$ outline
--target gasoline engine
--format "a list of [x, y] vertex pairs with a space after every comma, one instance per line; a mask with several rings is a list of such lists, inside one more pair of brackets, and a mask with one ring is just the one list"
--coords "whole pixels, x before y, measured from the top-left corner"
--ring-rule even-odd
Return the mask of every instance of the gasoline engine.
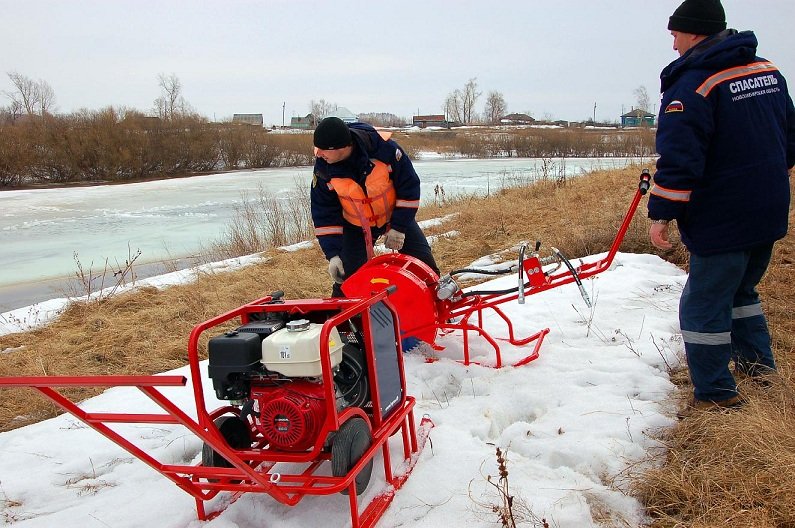
[[[241, 408], [240, 417], [245, 421], [250, 415], [253, 425], [272, 448], [294, 452], [306, 451], [315, 444], [327, 414], [320, 358], [320, 335], [322, 324], [303, 319], [288, 320], [286, 313], [270, 312], [252, 315], [261, 317], [224, 334], [211, 338], [208, 343], [209, 363], [208, 371], [217, 397]], [[328, 348], [334, 381], [335, 405], [338, 413], [348, 407], [371, 407], [367, 369], [361, 334], [351, 319], [345, 329], [332, 328], [328, 338]], [[386, 401], [398, 401], [401, 390], [397, 369], [379, 380], [381, 386], [399, 390], [397, 396]], [[391, 327], [382, 329], [390, 333], [385, 337], [394, 343], [394, 331]]]

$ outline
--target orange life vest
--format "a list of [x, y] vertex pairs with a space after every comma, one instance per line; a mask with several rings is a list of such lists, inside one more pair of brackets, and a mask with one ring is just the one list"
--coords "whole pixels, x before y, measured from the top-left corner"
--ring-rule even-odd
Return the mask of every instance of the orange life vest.
[[360, 226], [382, 227], [389, 222], [396, 203], [396, 194], [393, 183], [390, 178], [391, 166], [373, 158], [374, 168], [365, 180], [366, 195], [361, 186], [351, 178], [332, 178], [328, 184], [337, 194], [341, 203], [345, 220], [355, 225]]

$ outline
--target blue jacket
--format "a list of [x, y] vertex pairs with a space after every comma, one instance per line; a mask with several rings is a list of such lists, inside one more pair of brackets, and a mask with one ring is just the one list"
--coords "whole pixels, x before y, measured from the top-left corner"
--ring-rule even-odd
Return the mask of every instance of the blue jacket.
[[339, 255], [342, 247], [342, 229], [344, 222], [342, 214], [342, 207], [334, 190], [328, 187], [327, 182], [335, 177], [355, 179], [364, 189], [364, 181], [374, 167], [372, 159], [378, 160], [392, 167], [390, 175], [396, 193], [397, 203], [389, 222], [389, 226], [405, 234], [408, 227], [414, 221], [420, 197], [420, 180], [408, 156], [395, 141], [383, 139], [371, 125], [363, 123], [353, 123], [348, 125], [354, 141], [352, 154], [349, 158], [341, 162], [329, 164], [321, 158], [315, 158], [314, 175], [310, 193], [312, 218], [319, 243], [327, 259]]
[[666, 67], [661, 74], [662, 97], [656, 142], [659, 158], [652, 191], [648, 204], [649, 217], [653, 219], [676, 219], [683, 242], [692, 254], [705, 255], [741, 250], [782, 238], [786, 234], [790, 196], [788, 171], [795, 163], [795, 112], [784, 77], [774, 65], [756, 55], [757, 39], [751, 31], [726, 30], [703, 41]]

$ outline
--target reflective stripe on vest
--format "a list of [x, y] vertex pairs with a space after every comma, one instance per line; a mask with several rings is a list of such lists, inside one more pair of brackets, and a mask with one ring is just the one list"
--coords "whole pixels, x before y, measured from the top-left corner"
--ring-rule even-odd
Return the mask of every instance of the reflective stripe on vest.
[[721, 83], [730, 80], [749, 75], [765, 72], [779, 71], [771, 62], [758, 62], [742, 66], [730, 68], [714, 74], [708, 78], [696, 89], [696, 93], [704, 97], [708, 96], [711, 90]]
[[367, 225], [381, 227], [385, 225], [390, 219], [396, 203], [396, 194], [393, 183], [390, 178], [391, 166], [377, 160], [372, 160], [374, 167], [370, 174], [365, 178], [366, 195], [360, 185], [350, 178], [333, 178], [329, 183], [329, 187], [333, 188], [340, 200], [345, 220], [357, 226]]
[[315, 233], [316, 237], [331, 235], [343, 235], [343, 226], [324, 226], [322, 227], [315, 227]]
[[683, 190], [674, 190], [665, 188], [655, 184], [651, 190], [651, 194], [673, 201], [686, 202], [690, 200], [691, 191]]
[[418, 209], [419, 208], [420, 200], [398, 200], [397, 199], [396, 204], [397, 207], [408, 208]]

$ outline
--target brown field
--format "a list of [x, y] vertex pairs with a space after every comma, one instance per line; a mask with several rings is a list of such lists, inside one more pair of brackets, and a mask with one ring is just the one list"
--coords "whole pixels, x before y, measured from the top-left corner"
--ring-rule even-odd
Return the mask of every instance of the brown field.
[[[660, 434], [667, 451], [659, 452], [652, 471], [627, 470], [634, 494], [644, 503], [654, 528], [739, 526], [762, 528], [795, 527], [795, 384], [792, 363], [795, 359], [795, 318], [791, 317], [795, 292], [795, 238], [791, 233], [777, 244], [770, 269], [760, 288], [770, 324], [780, 373], [769, 389], [763, 390], [745, 382], [741, 386], [750, 402], [738, 412], [696, 414]], [[318, 247], [296, 253], [268, 250], [268, 261], [239, 271], [201, 276], [195, 283], [159, 290], [148, 288], [86, 304], [73, 304], [59, 319], [47, 327], [13, 335], [0, 336], [1, 375], [152, 374], [186, 364], [186, 341], [192, 325], [277, 289], [285, 290], [289, 298], [324, 297], [329, 289], [324, 260]], [[485, 199], [464, 198], [420, 209], [420, 218], [433, 218], [458, 212], [457, 219], [427, 231], [431, 234], [456, 229], [462, 234], [454, 239], [439, 238], [433, 250], [442, 271], [464, 266], [481, 256], [507, 248], [522, 240], [543, 240], [545, 248], [552, 244], [573, 257], [607, 250], [636, 185], [640, 167], [557, 181], [543, 181], [528, 187], [508, 189]], [[30, 390], [3, 390], [0, 402], [0, 432], [54, 416], [55, 410]], [[655, 251], [648, 242], [644, 200], [621, 248], [624, 252], [656, 253], [679, 265], [686, 266], [686, 252], [680, 248], [666, 253]], [[671, 372], [681, 388], [676, 398], [683, 401], [690, 395], [686, 372]], [[91, 395], [90, 391], [75, 391], [70, 394], [80, 399]]]

